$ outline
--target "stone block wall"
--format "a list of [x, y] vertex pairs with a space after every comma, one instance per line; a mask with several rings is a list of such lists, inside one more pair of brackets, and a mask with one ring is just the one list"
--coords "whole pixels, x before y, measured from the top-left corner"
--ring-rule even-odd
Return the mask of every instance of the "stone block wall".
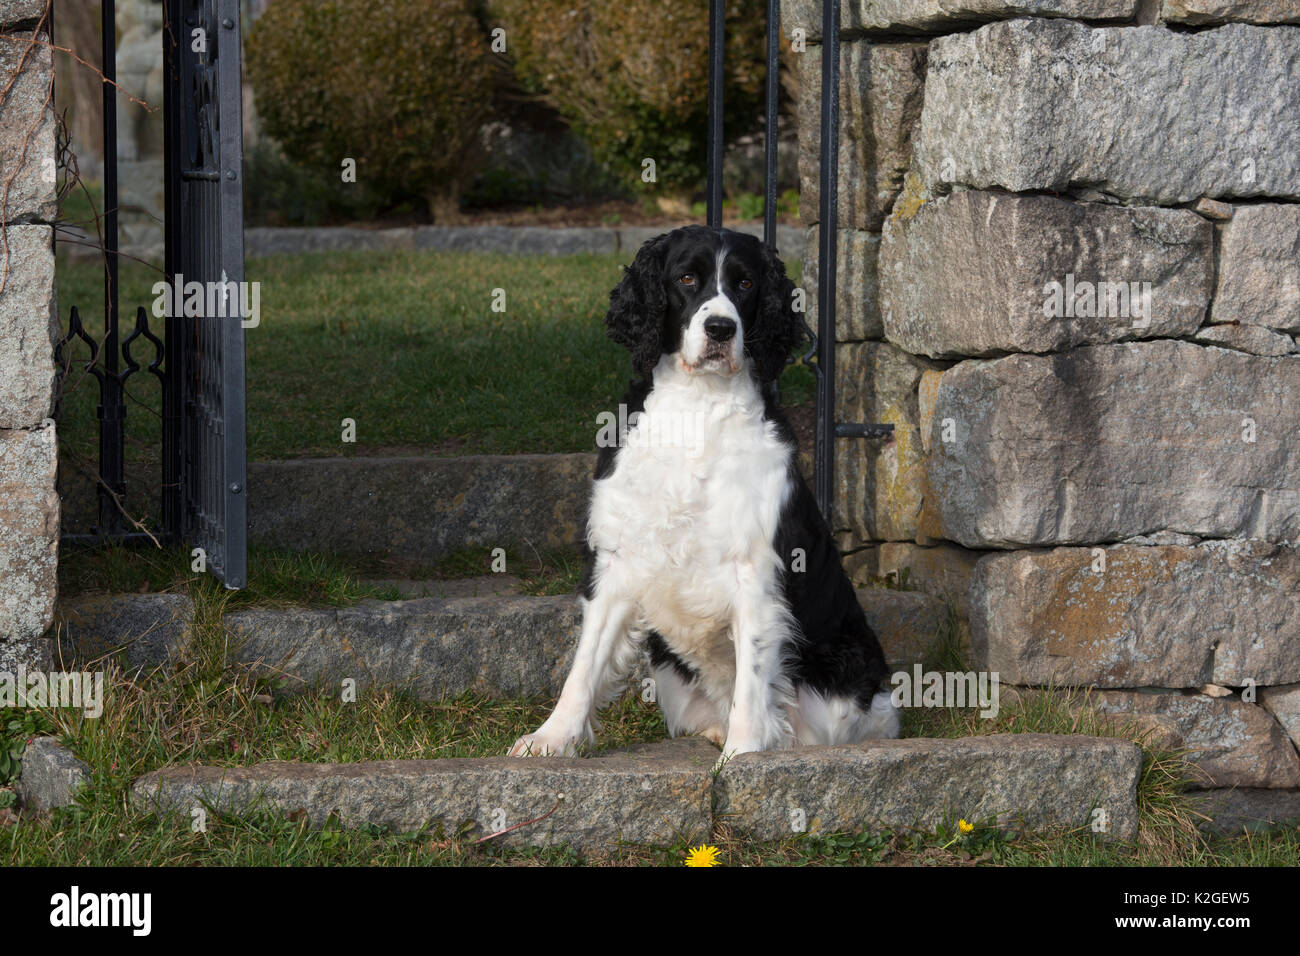
[[[1300, 0], [843, 0], [838, 419], [894, 422], [898, 438], [885, 446], [838, 441], [836, 527], [860, 576], [908, 567], [920, 586], [949, 594], [968, 618], [976, 661], [1012, 685], [1092, 687], [1105, 711], [1162, 716], [1194, 753], [1207, 787], [1300, 788], [1300, 250]], [[820, 2], [787, 0], [782, 30], [806, 32], [800, 111], [805, 224], [816, 234]]]
[[45, 635], [53, 616], [59, 524], [59, 500], [54, 488], [57, 447], [51, 414], [55, 376], [53, 344], [57, 329], [54, 295], [53, 221], [56, 215], [55, 134], [52, 62], [44, 0], [0, 0], [0, 215], [0, 671], [49, 666], [49, 646]]

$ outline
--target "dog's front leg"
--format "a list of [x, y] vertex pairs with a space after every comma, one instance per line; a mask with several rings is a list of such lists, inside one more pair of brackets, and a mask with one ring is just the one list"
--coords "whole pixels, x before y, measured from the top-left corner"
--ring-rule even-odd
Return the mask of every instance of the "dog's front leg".
[[573, 664], [555, 708], [537, 731], [520, 737], [510, 749], [509, 756], [528, 756], [573, 755], [580, 743], [593, 741], [594, 711], [613, 679], [619, 643], [627, 640], [632, 607], [628, 602], [609, 598], [598, 593], [591, 600], [583, 599], [583, 621], [581, 635]]
[[783, 668], [783, 653], [790, 636], [791, 624], [788, 613], [777, 599], [742, 574], [742, 590], [733, 617], [732, 635], [736, 661], [735, 680], [722, 761], [744, 752], [779, 749], [790, 745], [794, 737], [785, 706], [792, 695], [790, 681]]

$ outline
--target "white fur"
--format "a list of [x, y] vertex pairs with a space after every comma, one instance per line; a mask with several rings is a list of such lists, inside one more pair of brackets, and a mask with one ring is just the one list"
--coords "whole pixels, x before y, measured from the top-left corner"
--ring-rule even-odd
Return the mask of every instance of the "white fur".
[[714, 316], [728, 318], [736, 323], [736, 335], [725, 344], [726, 350], [727, 372], [733, 373], [739, 370], [743, 361], [743, 330], [739, 314], [730, 298], [721, 292], [702, 303], [693, 315], [683, 335], [681, 354], [683, 362], [693, 369], [700, 366], [706, 349], [710, 344], [704, 325], [707, 319]]
[[736, 334], [725, 345], [725, 373], [734, 376], [743, 366], [744, 342], [743, 327], [739, 313], [733, 301], [727, 294], [723, 267], [726, 257], [725, 249], [720, 251], [716, 259], [714, 273], [718, 285], [716, 294], [701, 304], [692, 316], [683, 335], [680, 353], [686, 369], [694, 371], [699, 368], [709, 369], [712, 363], [701, 364], [706, 350], [711, 345], [703, 325], [708, 318], [715, 316], [731, 319], [736, 325]]
[[899, 732], [899, 715], [888, 691], [878, 692], [872, 699], [870, 709], [864, 712], [853, 699], [837, 696], [827, 697], [806, 686], [798, 688], [796, 703], [790, 714], [797, 742], [801, 745], [836, 745], [856, 743], [865, 740], [897, 737]]
[[721, 746], [725, 743], [728, 707], [712, 701], [693, 683], [689, 683], [671, 667], [657, 667], [654, 672], [657, 702], [663, 712], [671, 737], [696, 734], [704, 736]]
[[[596, 556], [591, 601], [584, 601], [583, 627], [574, 663], [553, 713], [535, 733], [519, 738], [511, 755], [571, 754], [594, 735], [596, 709], [612, 697], [639, 650], [641, 634], [653, 629], [699, 677], [690, 684], [668, 666], [656, 669], [657, 696], [672, 734], [701, 733], [723, 746], [723, 760], [737, 753], [815, 743], [844, 743], [897, 734], [897, 716], [887, 693], [879, 694], [866, 714], [850, 701], [825, 697], [805, 688], [796, 695], [783, 664], [798, 627], [781, 593], [781, 558], [773, 548], [780, 516], [790, 492], [789, 450], [763, 415], [763, 397], [743, 363], [743, 330], [734, 305], [720, 286], [719, 293], [699, 307], [688, 324], [679, 353], [662, 356], [654, 372], [654, 386], [610, 473], [594, 484], [586, 537]], [[726, 360], [700, 363], [709, 345], [702, 322], [717, 313], [738, 323]], [[671, 421], [694, 421], [690, 442], [641, 441], [632, 433]]]
[[[595, 483], [588, 525], [588, 544], [598, 553], [593, 600], [584, 605], [584, 626], [574, 664], [553, 714], [536, 733], [520, 739], [511, 752], [570, 753], [592, 734], [592, 713], [633, 646], [632, 634], [654, 628], [677, 655], [699, 673], [699, 680], [692, 690], [723, 715], [727, 753], [783, 747], [794, 743], [786, 706], [794, 695], [780, 656], [796, 626], [779, 593], [780, 558], [772, 547], [780, 515], [788, 492], [788, 450], [763, 416], [763, 399], [751, 376], [686, 371], [678, 354], [661, 358], [639, 427], [655, 417], [696, 417], [702, 424], [695, 441], [683, 447], [629, 441], [620, 451], [611, 474]], [[704, 705], [691, 700], [688, 711]]]

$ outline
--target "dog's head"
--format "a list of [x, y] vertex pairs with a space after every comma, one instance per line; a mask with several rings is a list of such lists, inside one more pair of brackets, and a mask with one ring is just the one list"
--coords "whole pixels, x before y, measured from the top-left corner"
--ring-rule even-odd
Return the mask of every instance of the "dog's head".
[[663, 355], [671, 355], [688, 374], [736, 375], [746, 369], [762, 385], [778, 378], [792, 349], [799, 343], [805, 333], [792, 307], [793, 284], [773, 250], [749, 234], [690, 225], [651, 239], [642, 246], [621, 282], [612, 292], [606, 327], [611, 338], [631, 350], [636, 371], [648, 377]]

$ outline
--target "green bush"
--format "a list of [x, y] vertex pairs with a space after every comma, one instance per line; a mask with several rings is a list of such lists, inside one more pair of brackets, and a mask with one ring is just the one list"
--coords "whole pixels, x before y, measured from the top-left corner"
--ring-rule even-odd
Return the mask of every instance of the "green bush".
[[484, 143], [487, 154], [484, 163], [463, 195], [463, 203], [466, 208], [512, 205], [561, 204], [599, 201], [611, 198], [626, 198], [628, 191], [613, 180], [606, 168], [595, 159], [586, 143], [566, 126], [555, 129], [540, 130], [532, 128], [523, 120], [510, 123], [491, 123], [485, 129]]
[[244, 151], [245, 226], [318, 226], [370, 221], [380, 218], [384, 212], [396, 212], [386, 197], [367, 187], [363, 180], [353, 184], [342, 184], [337, 177], [327, 178], [308, 172], [292, 162], [268, 138], [263, 137]]
[[[506, 30], [507, 52], [525, 89], [544, 97], [590, 145], [595, 156], [632, 188], [680, 191], [698, 188], [705, 178], [707, 130], [708, 0], [679, 0], [667, 5], [658, 0], [596, 0], [580, 6], [569, 0], [489, 0], [490, 20]], [[728, 4], [726, 21], [725, 136], [729, 141], [760, 128], [764, 78], [765, 4], [758, 0], [738, 0]], [[642, 160], [655, 160], [657, 184], [642, 183]]]
[[353, 184], [341, 182], [343, 159], [356, 159], [357, 183], [394, 203], [415, 197], [427, 201], [436, 218], [455, 208], [456, 197], [471, 172], [469, 157], [492, 102], [493, 80], [489, 39], [471, 12], [469, 0], [278, 0], [255, 22], [247, 41], [248, 73], [266, 132], [277, 141], [292, 162], [349, 190]]

